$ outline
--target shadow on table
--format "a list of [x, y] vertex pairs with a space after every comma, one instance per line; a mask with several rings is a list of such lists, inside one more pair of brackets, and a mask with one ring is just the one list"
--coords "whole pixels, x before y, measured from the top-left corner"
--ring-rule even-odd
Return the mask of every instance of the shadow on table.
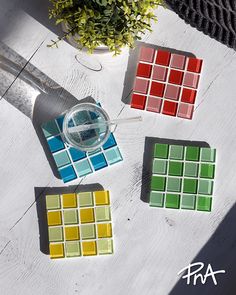
[[138, 61], [140, 49], [142, 47], [150, 47], [155, 49], [166, 50], [170, 51], [172, 53], [181, 54], [185, 55], [189, 57], [195, 57], [195, 55], [189, 52], [181, 51], [171, 48], [163, 47], [152, 44], [141, 42], [136, 42], [136, 46], [135, 49], [130, 49], [128, 63], [125, 75], [123, 91], [122, 96], [122, 102], [126, 104], [130, 104], [132, 90], [136, 72], [136, 69]]
[[41, 124], [56, 118], [76, 104], [84, 102], [96, 102], [91, 96], [89, 96], [81, 100], [79, 100], [67, 91], [46, 75], [40, 71], [10, 48], [4, 44], [0, 42], [0, 96], [11, 104], [29, 118], [32, 122], [40, 142], [53, 172], [56, 177], [60, 178], [56, 165], [41, 128]]
[[216, 274], [217, 286], [213, 283], [212, 277], [208, 277], [205, 285], [201, 284], [199, 278], [197, 285], [193, 286], [191, 278], [191, 284], [187, 286], [186, 279], [180, 278], [169, 294], [170, 295], [181, 295], [185, 294], [190, 295], [232, 295], [236, 294], [236, 279], [235, 281], [236, 273], [236, 233], [235, 229], [236, 219], [236, 204], [229, 211], [212, 236], [196, 256], [191, 263], [198, 262], [203, 262], [205, 266], [201, 273], [205, 275], [208, 264], [211, 264], [213, 271], [221, 270], [225, 270], [225, 273]]
[[65, 187], [55, 187], [49, 188], [39, 187], [35, 187], [35, 196], [37, 213], [38, 219], [39, 229], [39, 233], [40, 251], [45, 254], [49, 254], [49, 242], [48, 231], [46, 205], [46, 200], [45, 196], [51, 194], [62, 194], [71, 193], [86, 192], [90, 191], [103, 190], [103, 188], [100, 184], [96, 183], [95, 184], [71, 186]]
[[209, 144], [205, 142], [198, 141], [194, 141], [178, 140], [161, 138], [151, 137], [145, 137], [145, 142], [143, 158], [142, 180], [141, 191], [141, 195], [140, 199], [144, 202], [148, 203], [149, 201], [150, 187], [152, 171], [152, 166], [154, 149], [154, 145], [157, 143], [161, 143], [177, 145], [189, 146], [208, 147], [209, 147]]

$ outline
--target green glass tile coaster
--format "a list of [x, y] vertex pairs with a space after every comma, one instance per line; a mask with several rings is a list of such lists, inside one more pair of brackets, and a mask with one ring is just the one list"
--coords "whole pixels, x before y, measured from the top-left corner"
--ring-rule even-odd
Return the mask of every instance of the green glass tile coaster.
[[180, 205], [180, 195], [176, 194], [166, 194], [166, 198], [165, 205], [166, 208], [179, 209]]
[[206, 148], [201, 148], [201, 161], [206, 162], [215, 162], [216, 156], [216, 149]]
[[184, 168], [184, 176], [191, 177], [195, 177], [195, 179], [198, 175], [199, 165], [198, 163], [190, 162], [186, 162], [184, 166], [185, 170]]
[[187, 146], [186, 149], [186, 154], [185, 159], [188, 161], [199, 161], [200, 149], [199, 147], [191, 146]]
[[[171, 145], [155, 143], [152, 166], [152, 173], [150, 185], [149, 203], [150, 207], [171, 208], [178, 209], [204, 211], [208, 212], [211, 211], [211, 205], [212, 199], [209, 199], [213, 193], [213, 189], [216, 166], [215, 168], [216, 149], [194, 146]], [[203, 197], [206, 198], [205, 202], [207, 204], [203, 206]]]
[[179, 160], [183, 160], [184, 154], [184, 147], [182, 146], [175, 145], [171, 145], [170, 148], [170, 153], [169, 158], [172, 159]]
[[166, 174], [167, 170], [167, 161], [165, 160], [154, 159], [153, 163], [153, 167], [152, 172], [154, 174], [164, 174], [162, 175]]
[[151, 185], [151, 189], [157, 191], [164, 191], [165, 189], [166, 179], [165, 177], [155, 176], [156, 175], [152, 176]]
[[152, 207], [163, 207], [164, 203], [164, 194], [162, 193], [157, 192], [153, 191], [152, 190], [150, 194], [150, 198], [149, 205]]
[[213, 179], [214, 177], [215, 166], [212, 164], [207, 164], [203, 163], [205, 164], [201, 164], [200, 171], [200, 177], [203, 178], [208, 178]]
[[154, 157], [159, 158], [164, 158], [164, 159], [168, 158], [168, 154], [169, 146], [168, 144], [155, 144], [154, 151]]
[[196, 196], [194, 195], [184, 195], [182, 196], [181, 207], [183, 209], [187, 209], [194, 210], [196, 205]]
[[211, 211], [212, 203], [212, 199], [211, 197], [203, 196], [198, 196], [197, 201], [197, 210], [200, 211]]
[[179, 178], [168, 177], [167, 182], [167, 191], [170, 192], [180, 192], [181, 190], [181, 184], [182, 180], [183, 179]]
[[183, 162], [170, 161], [169, 164], [168, 175], [175, 176], [182, 176], [183, 174]]

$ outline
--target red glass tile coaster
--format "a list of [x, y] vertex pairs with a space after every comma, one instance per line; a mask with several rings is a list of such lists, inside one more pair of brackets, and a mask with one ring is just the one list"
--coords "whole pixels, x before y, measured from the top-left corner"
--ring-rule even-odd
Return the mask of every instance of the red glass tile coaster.
[[185, 119], [192, 119], [194, 110], [194, 104], [196, 100], [198, 86], [202, 69], [203, 61], [204, 60], [193, 57], [188, 57], [183, 54], [172, 53], [167, 50], [157, 50], [147, 47], [143, 47], [140, 51], [139, 59], [136, 76], [134, 83], [133, 92], [131, 102], [131, 107], [134, 108], [162, 114]]

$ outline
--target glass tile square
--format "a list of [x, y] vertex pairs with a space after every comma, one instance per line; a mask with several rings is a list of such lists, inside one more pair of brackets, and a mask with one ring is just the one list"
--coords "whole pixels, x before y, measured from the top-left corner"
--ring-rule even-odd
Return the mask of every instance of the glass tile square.
[[81, 250], [80, 243], [77, 241], [69, 241], [71, 242], [66, 242], [65, 244], [66, 252], [66, 256], [69, 257], [77, 257], [81, 256]]
[[105, 150], [104, 154], [105, 154], [106, 159], [109, 165], [112, 165], [119, 162], [123, 160], [123, 159], [121, 155], [120, 151], [118, 147], [113, 147], [115, 148]]
[[152, 170], [153, 174], [163, 174], [163, 175], [167, 173], [167, 161], [165, 160], [154, 159], [153, 164], [153, 168]]
[[70, 193], [72, 194], [64, 194], [62, 195], [63, 203], [63, 208], [76, 208], [77, 206], [77, 198], [75, 193]]
[[49, 227], [49, 233], [48, 231], [49, 237], [49, 242], [59, 242], [63, 240], [63, 234], [62, 227], [56, 227], [52, 226], [54, 227]]
[[103, 154], [102, 153], [100, 154], [95, 155], [97, 156], [90, 157], [90, 160], [92, 164], [95, 171], [99, 170], [107, 166], [107, 163], [105, 158]]
[[211, 211], [212, 203], [212, 198], [207, 196], [198, 196], [197, 203], [197, 210], [200, 211]]
[[165, 189], [166, 182], [166, 178], [164, 177], [157, 176], [153, 175], [151, 181], [151, 190], [158, 191], [164, 191]]
[[183, 174], [183, 163], [178, 161], [179, 162], [175, 161], [169, 161], [169, 164], [168, 175], [175, 176], [182, 176]]
[[80, 220], [82, 224], [85, 223], [91, 223], [95, 221], [94, 216], [94, 209], [92, 208], [88, 208], [84, 209], [80, 209]]
[[180, 196], [177, 194], [166, 194], [166, 198], [165, 205], [166, 208], [178, 209], [180, 206]]
[[107, 254], [112, 254], [113, 252], [113, 241], [110, 239], [102, 239], [97, 241], [98, 254], [102, 255]]
[[165, 194], [161, 193], [155, 191], [151, 191], [150, 196], [150, 198], [149, 205], [153, 207], [163, 207], [164, 203], [164, 195]]
[[167, 144], [163, 144], [157, 143], [159, 144], [155, 144], [154, 151], [154, 157], [158, 158], [162, 158], [167, 159], [168, 155], [169, 147]]
[[167, 191], [170, 192], [179, 192], [181, 191], [181, 187], [182, 179], [180, 178], [174, 178], [168, 177], [167, 182]]
[[80, 207], [90, 207], [94, 205], [93, 200], [93, 196], [91, 192], [82, 192], [78, 194], [79, 204]]
[[60, 196], [58, 195], [47, 195], [46, 198], [46, 205], [47, 209], [60, 209], [61, 207], [60, 200]]
[[108, 206], [104, 206], [100, 207], [96, 207], [95, 210], [95, 218], [97, 222], [105, 221], [109, 221], [111, 220], [110, 207]]
[[79, 240], [80, 238], [80, 234], [79, 227], [77, 226], [67, 226], [64, 228], [65, 232], [65, 240], [68, 241], [75, 240]]
[[190, 177], [197, 177], [198, 175], [198, 171], [199, 165], [198, 163], [190, 162], [186, 162], [184, 168], [185, 166], [184, 174], [185, 176]]
[[170, 145], [170, 159], [179, 160], [183, 160], [184, 154], [184, 148], [183, 146], [175, 145]]
[[80, 178], [81, 177], [85, 176], [87, 175], [93, 172], [93, 171], [89, 162], [87, 159], [86, 159], [79, 161], [74, 164], [76, 170]]
[[77, 224], [78, 222], [78, 214], [77, 210], [71, 210], [67, 209], [69, 210], [64, 210], [63, 212], [64, 224]]
[[194, 210], [196, 205], [196, 196], [194, 195], [188, 194], [190, 195], [183, 195], [182, 197], [181, 208], [184, 209]]
[[83, 224], [85, 225], [81, 225], [81, 236], [83, 240], [88, 239], [95, 239], [96, 237], [95, 225], [93, 224]]
[[112, 237], [112, 228], [110, 223], [101, 223], [97, 224], [97, 232], [98, 238], [108, 238]]

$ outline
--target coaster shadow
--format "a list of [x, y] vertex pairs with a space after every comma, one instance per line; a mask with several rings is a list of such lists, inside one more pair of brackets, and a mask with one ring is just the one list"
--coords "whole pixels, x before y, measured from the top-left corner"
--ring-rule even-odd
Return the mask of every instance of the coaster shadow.
[[135, 45], [135, 49], [130, 49], [128, 63], [123, 84], [124, 84], [122, 96], [122, 99], [121, 99], [124, 104], [130, 104], [131, 98], [131, 94], [133, 89], [133, 85], [135, 77], [138, 60], [139, 56], [140, 48], [143, 47], [148, 47], [153, 48], [156, 50], [166, 50], [172, 52], [170, 53], [180, 54], [184, 55], [188, 57], [196, 57], [195, 55], [189, 52], [177, 50], [173, 48], [171, 48], [163, 47], [152, 44], [137, 41]]
[[37, 215], [38, 219], [39, 231], [39, 237], [40, 251], [48, 256], [49, 252], [49, 246], [48, 227], [47, 222], [46, 199], [46, 195], [52, 194], [62, 194], [71, 193], [86, 192], [91, 191], [104, 190], [104, 189], [101, 184], [95, 183], [94, 184], [84, 185], [76, 185], [64, 187], [35, 187], [35, 196]]
[[145, 203], [149, 203], [149, 199], [150, 187], [152, 172], [152, 167], [154, 148], [155, 144], [158, 143], [173, 145], [191, 146], [204, 147], [209, 147], [209, 144], [205, 142], [199, 141], [178, 140], [162, 138], [150, 137], [145, 137], [145, 142], [143, 158], [142, 180], [141, 191], [141, 195], [140, 199]]

